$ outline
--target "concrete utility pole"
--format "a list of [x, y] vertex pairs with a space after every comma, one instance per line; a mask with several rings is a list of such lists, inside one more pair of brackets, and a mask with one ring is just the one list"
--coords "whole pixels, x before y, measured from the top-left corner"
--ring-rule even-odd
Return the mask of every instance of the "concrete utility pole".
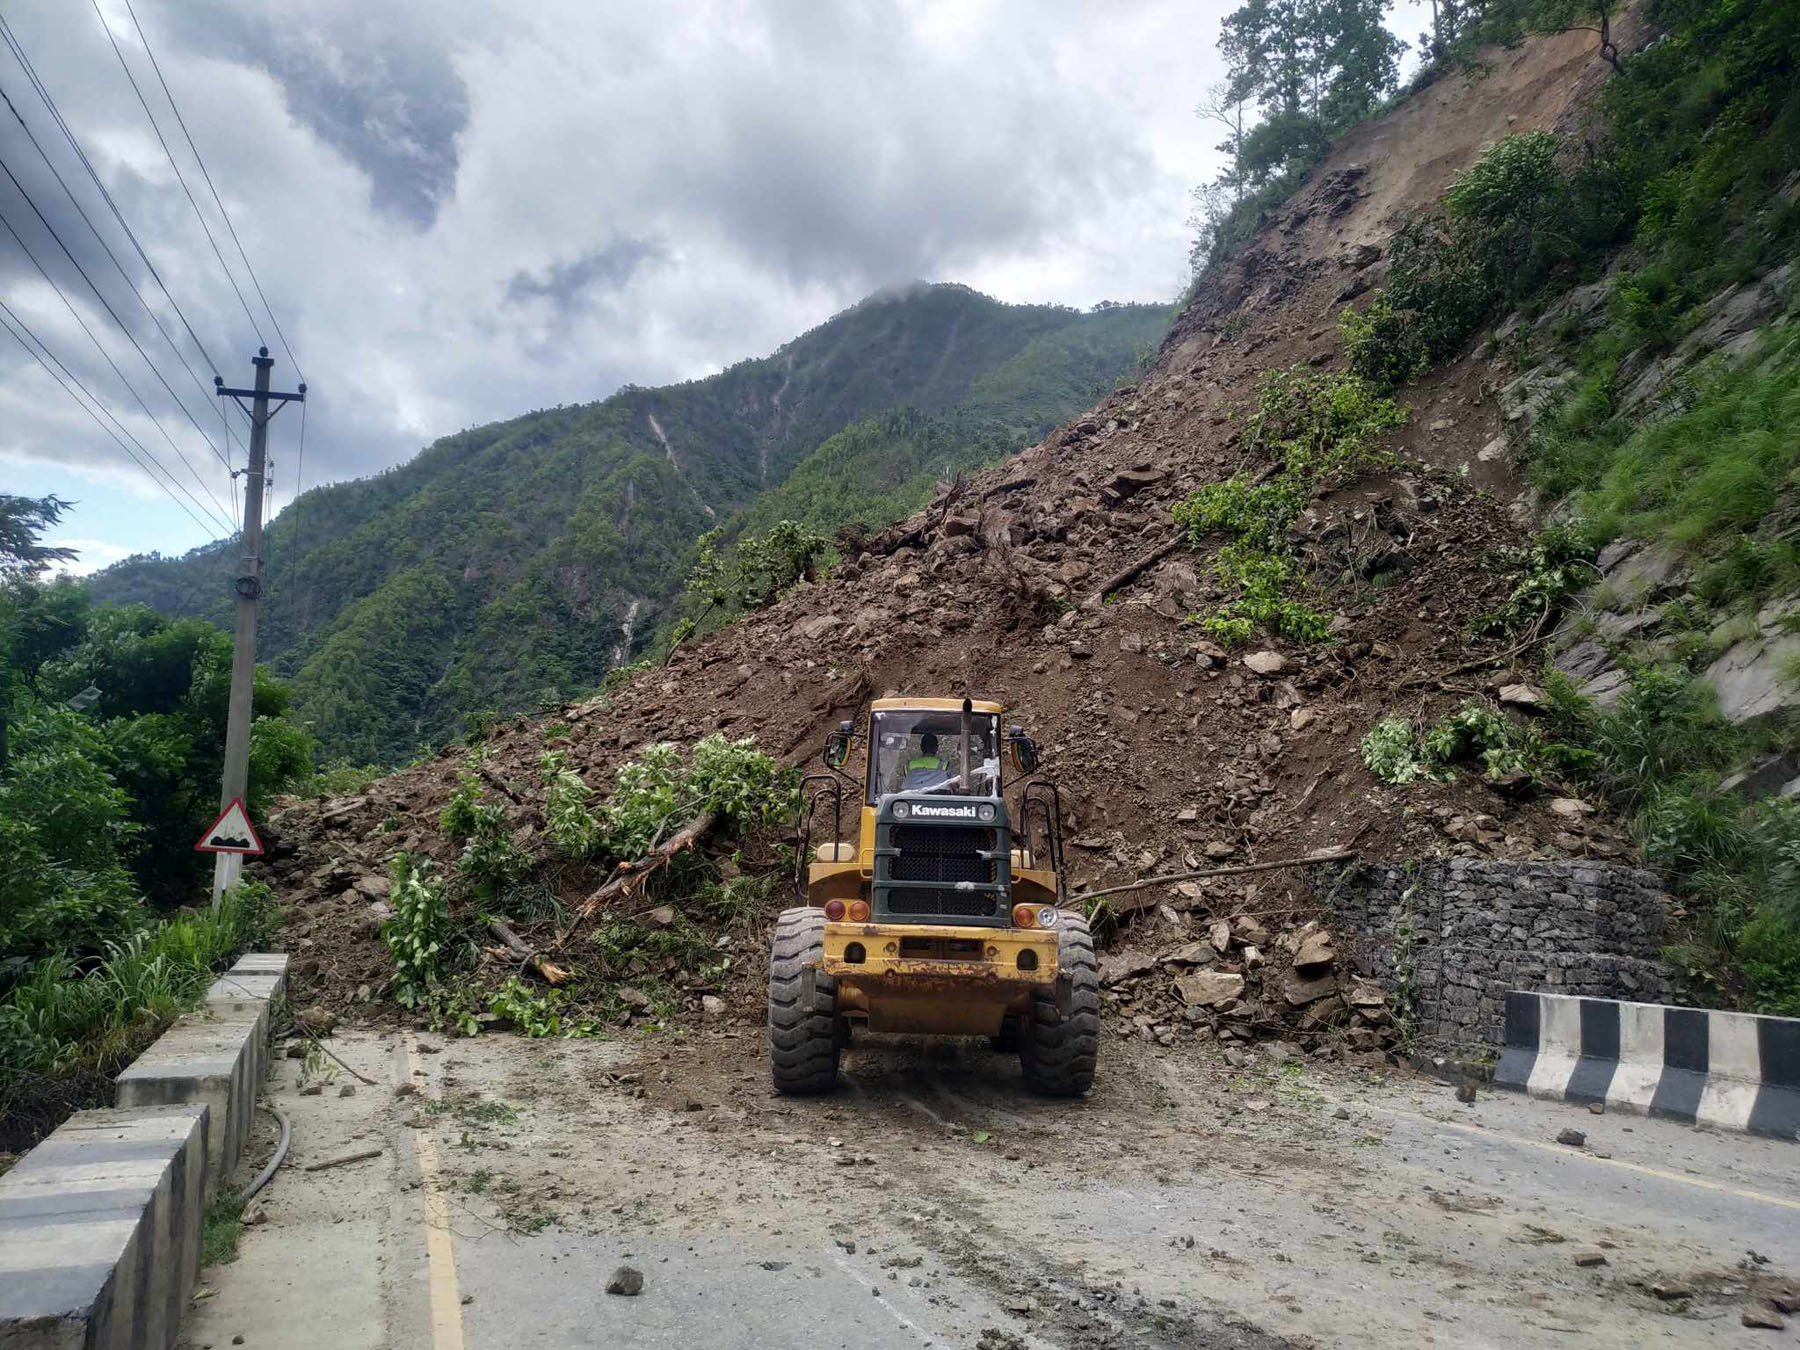
[[[246, 409], [251, 421], [239, 574], [235, 581], [236, 608], [233, 656], [220, 804], [221, 811], [246, 794], [251, 734], [256, 627], [261, 584], [260, 579], [263, 501], [266, 479], [267, 430], [272, 401], [277, 412], [288, 402], [304, 402], [306, 387], [303, 382], [294, 393], [270, 392], [270, 373], [274, 363], [264, 346], [253, 360], [255, 379], [253, 390], [226, 388], [221, 377], [214, 376], [217, 396], [252, 401]], [[241, 854], [216, 854], [213, 901], [216, 910], [226, 889], [236, 883], [242, 868]]]

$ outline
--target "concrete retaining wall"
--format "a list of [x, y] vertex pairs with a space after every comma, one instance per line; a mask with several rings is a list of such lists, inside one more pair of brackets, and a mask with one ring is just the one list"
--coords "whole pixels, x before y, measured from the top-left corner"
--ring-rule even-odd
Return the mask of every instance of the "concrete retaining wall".
[[1586, 860], [1516, 863], [1452, 857], [1416, 865], [1382, 864], [1315, 871], [1315, 890], [1352, 942], [1357, 967], [1394, 988], [1405, 975], [1416, 989], [1420, 1036], [1430, 1044], [1455, 1048], [1502, 1043], [1507, 992], [1524, 987], [1592, 997], [1656, 1000], [1670, 997], [1671, 983], [1659, 960], [1666, 899], [1656, 876], [1641, 869]]
[[1670, 1006], [1512, 991], [1506, 997], [1505, 1048], [1494, 1078], [1495, 1086], [1528, 1092], [1531, 1096], [1580, 1103], [1604, 1102], [1606, 1107], [1790, 1140], [1800, 1139], [1800, 1020]]
[[251, 1126], [258, 1090], [267, 1070], [271, 1006], [285, 991], [287, 956], [248, 955], [210, 988], [203, 1008], [182, 1017], [115, 1080], [115, 1103], [120, 1108], [199, 1102], [208, 1105], [207, 1192], [209, 1201], [235, 1168]]
[[0, 1178], [0, 1347], [172, 1347], [199, 1272], [205, 1202], [207, 1105], [194, 1104], [138, 1110], [96, 1110], [77, 1113]]
[[0, 1350], [123, 1350], [127, 1347], [172, 1347], [198, 1275], [205, 1209], [239, 1161], [267, 1066], [271, 1011], [285, 994], [286, 955], [249, 954], [210, 987], [202, 1008], [181, 1018], [115, 1081], [115, 1109], [79, 1112], [0, 1178]]

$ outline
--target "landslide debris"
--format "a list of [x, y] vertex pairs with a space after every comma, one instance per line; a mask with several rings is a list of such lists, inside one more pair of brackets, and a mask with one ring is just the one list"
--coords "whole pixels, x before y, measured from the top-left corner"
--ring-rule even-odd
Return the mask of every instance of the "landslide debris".
[[[840, 566], [599, 698], [488, 731], [481, 770], [517, 844], [529, 851], [544, 831], [537, 765], [549, 741], [596, 792], [654, 743], [745, 736], [790, 765], [809, 763], [830, 729], [885, 693], [995, 697], [1034, 735], [1063, 798], [1072, 891], [1225, 861], [1253, 862], [1346, 845], [1373, 859], [1446, 854], [1513, 859], [1622, 855], [1627, 844], [1599, 817], [1561, 811], [1531, 783], [1491, 783], [1477, 772], [1394, 790], [1368, 773], [1357, 744], [1376, 720], [1401, 712], [1422, 729], [1474, 700], [1510, 702], [1523, 718], [1535, 655], [1496, 662], [1497, 642], [1469, 636], [1510, 594], [1497, 552], [1521, 541], [1506, 466], [1476, 456], [1503, 428], [1487, 391], [1508, 373], [1493, 352], [1450, 365], [1400, 394], [1410, 416], [1380, 439], [1392, 465], [1330, 486], [1297, 513], [1284, 540], [1307, 605], [1330, 618], [1323, 642], [1262, 635], [1239, 647], [1205, 636], [1189, 618], [1237, 598], [1216, 566], [1221, 537], [1190, 544], [1172, 510], [1200, 487], [1276, 469], [1244, 429], [1271, 371], [1340, 371], [1335, 309], [1401, 218], [1434, 202], [1452, 173], [1520, 118], [1541, 126], [1572, 115], [1590, 79], [1579, 43], [1533, 43], [1455, 101], [1433, 93], [1354, 133], [1240, 256], [1208, 278], [1180, 315], [1150, 370], [1035, 446], [976, 476], [945, 484], [924, 511], [878, 532], [846, 532]], [[1103, 969], [1110, 1026], [1158, 1043], [1274, 1036], [1355, 1052], [1391, 1048], [1397, 1033], [1380, 993], [1345, 968], [1300, 875], [1276, 872], [1252, 882], [1194, 881], [1107, 903], [1112, 946]], [[455, 853], [436, 824], [463, 771], [460, 745], [341, 801], [287, 803], [270, 822], [275, 847], [266, 868], [289, 903], [300, 993], [340, 1008], [380, 992], [392, 975], [380, 937], [388, 863], [401, 850], [449, 863]], [[730, 963], [724, 976], [702, 978], [678, 956], [637, 955], [621, 973], [672, 989], [674, 1005], [655, 1010], [636, 984], [616, 985], [610, 1015], [622, 1022], [682, 1018], [708, 1028], [758, 1016], [766, 923], [785, 900], [772, 837], [736, 858], [716, 840], [699, 850], [716, 876], [731, 868], [764, 881], [755, 909], [723, 921], [688, 894], [658, 893], [598, 912], [594, 921], [652, 925], [663, 910]], [[604, 880], [538, 860], [532, 877], [573, 905]], [[535, 946], [555, 924], [519, 922], [520, 938]], [[1430, 164], [1401, 149], [1431, 143]]]

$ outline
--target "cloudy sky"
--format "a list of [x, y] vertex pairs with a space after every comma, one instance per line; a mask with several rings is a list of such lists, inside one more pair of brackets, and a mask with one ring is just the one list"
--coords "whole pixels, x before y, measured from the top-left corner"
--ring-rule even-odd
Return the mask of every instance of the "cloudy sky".
[[[9, 333], [0, 332], [0, 490], [78, 500], [58, 534], [96, 567], [138, 550], [180, 551], [225, 532], [237, 505], [223, 459], [243, 464], [242, 433], [225, 434], [200, 340], [230, 384], [249, 384], [254, 346], [268, 342], [279, 389], [298, 380], [147, 57], [147, 41], [308, 385], [304, 484], [369, 474], [404, 460], [436, 436], [531, 408], [603, 397], [619, 385], [688, 379], [769, 350], [882, 285], [915, 279], [962, 281], [1008, 301], [1168, 300], [1185, 281], [1189, 189], [1216, 172], [1215, 134], [1192, 115], [1201, 92], [1220, 77], [1216, 0], [733, 0], [631, 4], [568, 0], [305, 0], [286, 6], [236, 0], [131, 0], [87, 0], [0, 0], [13, 42], [0, 52], [0, 129], [0, 188], [1, 300], [181, 486], [158, 487]], [[18, 59], [22, 51], [175, 303], [133, 250]], [[300, 475], [297, 409], [274, 422], [275, 509], [290, 501]], [[28, 128], [119, 260], [115, 267], [27, 136]], [[78, 261], [143, 350], [138, 353], [75, 269]], [[177, 176], [126, 70], [168, 142]]]

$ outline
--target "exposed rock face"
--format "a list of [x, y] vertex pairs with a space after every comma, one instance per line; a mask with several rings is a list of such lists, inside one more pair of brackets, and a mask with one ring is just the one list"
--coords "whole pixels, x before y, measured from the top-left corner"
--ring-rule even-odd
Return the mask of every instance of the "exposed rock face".
[[1410, 869], [1390, 863], [1317, 874], [1317, 891], [1334, 915], [1336, 931], [1353, 938], [1357, 967], [1393, 985], [1404, 972], [1418, 990], [1419, 1032], [1425, 1040], [1448, 1046], [1500, 1043], [1506, 991], [1519, 988], [1640, 1001], [1665, 1001], [1672, 995], [1668, 973], [1659, 961], [1666, 899], [1657, 877], [1641, 869], [1591, 861], [1520, 863], [1451, 858]]

